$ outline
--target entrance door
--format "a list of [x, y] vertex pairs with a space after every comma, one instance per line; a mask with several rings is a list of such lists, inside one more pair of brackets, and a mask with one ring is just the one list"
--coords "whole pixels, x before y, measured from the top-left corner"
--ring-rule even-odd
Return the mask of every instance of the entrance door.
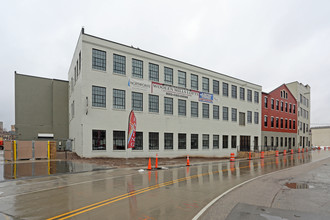
[[254, 139], [254, 151], [258, 151], [258, 136], [255, 136]]
[[240, 151], [250, 151], [250, 136], [240, 136]]

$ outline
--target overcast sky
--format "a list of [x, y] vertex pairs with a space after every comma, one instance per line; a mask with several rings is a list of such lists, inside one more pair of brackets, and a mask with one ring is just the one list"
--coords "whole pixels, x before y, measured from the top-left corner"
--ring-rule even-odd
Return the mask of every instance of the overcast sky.
[[67, 80], [67, 73], [81, 28], [85, 26], [85, 32], [89, 34], [142, 49], [222, 73], [263, 86], [263, 91], [268, 92], [284, 83], [298, 81], [311, 86], [311, 118], [312, 126], [330, 123], [330, 1], [326, 0], [193, 0], [186, 1], [178, 0], [155, 0], [86, 1], [60, 0], [55, 1], [35, 0], [10, 0], [2, 3], [0, 17], [0, 72], [1, 76], [0, 95], [0, 121], [4, 122], [5, 128], [10, 129], [10, 124], [15, 124], [14, 87], [14, 71], [24, 74]]

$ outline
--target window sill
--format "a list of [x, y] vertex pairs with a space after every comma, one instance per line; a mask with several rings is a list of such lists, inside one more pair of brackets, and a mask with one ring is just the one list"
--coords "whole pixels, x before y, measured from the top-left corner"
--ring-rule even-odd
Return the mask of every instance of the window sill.
[[91, 68], [92, 71], [94, 71], [102, 73], [107, 73], [107, 71], [106, 70], [102, 70]]
[[112, 72], [113, 75], [119, 76], [126, 77], [126, 73], [124, 74]]
[[96, 109], [103, 110], [107, 110], [107, 108], [105, 107], [98, 107], [92, 106], [91, 109]]

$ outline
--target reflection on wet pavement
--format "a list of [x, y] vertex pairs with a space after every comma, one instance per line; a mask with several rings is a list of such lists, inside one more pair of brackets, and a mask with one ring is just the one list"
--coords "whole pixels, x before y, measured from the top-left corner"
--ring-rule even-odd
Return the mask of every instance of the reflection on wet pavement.
[[108, 169], [110, 168], [103, 166], [91, 164], [69, 161], [50, 161], [46, 160], [42, 161], [41, 160], [31, 161], [26, 162], [20, 161], [16, 163], [14, 162], [5, 162], [0, 160], [0, 182], [2, 181], [16, 179], [32, 177], [48, 176], [49, 175], [71, 173], [75, 173], [93, 171]]

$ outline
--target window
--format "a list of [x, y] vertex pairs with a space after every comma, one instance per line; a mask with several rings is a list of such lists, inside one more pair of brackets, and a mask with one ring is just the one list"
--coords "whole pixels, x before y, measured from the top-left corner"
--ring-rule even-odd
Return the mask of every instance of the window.
[[297, 121], [293, 120], [293, 130], [297, 129], [296, 128], [296, 122]]
[[126, 74], [126, 57], [124, 56], [119, 55], [115, 54], [113, 54], [113, 72], [116, 73], [124, 75]]
[[164, 97], [164, 114], [168, 114], [173, 115], [173, 98]]
[[249, 90], [248, 88], [247, 93], [247, 101], [252, 102], [252, 90]]
[[282, 148], [283, 146], [283, 137], [280, 138], [280, 144]]
[[143, 111], [143, 93], [132, 92], [132, 109], [136, 111]]
[[293, 137], [292, 139], [293, 143], [293, 147], [295, 147], [295, 138]]
[[279, 118], [276, 118], [276, 128], [279, 128]]
[[247, 123], [252, 123], [252, 111], [247, 111]]
[[213, 80], [213, 93], [215, 94], [219, 94], [219, 81], [215, 80]]
[[287, 148], [287, 137], [285, 137], [285, 145]]
[[155, 95], [150, 95], [149, 93], [149, 112], [153, 112], [158, 113], [159, 111], [159, 96]]
[[264, 139], [264, 146], [268, 146], [267, 143], [267, 136], [265, 136]]
[[274, 99], [271, 99], [271, 109], [274, 109]]
[[236, 148], [237, 144], [237, 136], [231, 136], [231, 148]]
[[203, 149], [209, 149], [209, 135], [207, 134], [203, 134], [203, 141], [202, 139], [203, 143]]
[[92, 68], [94, 69], [106, 71], [106, 52], [104, 51], [98, 50], [93, 48], [92, 51]]
[[237, 96], [237, 86], [233, 85], [231, 87], [231, 92], [232, 98], [235, 98], [236, 100]]
[[259, 123], [259, 112], [254, 112], [254, 123], [257, 124]]
[[213, 119], [219, 119], [219, 106], [217, 105], [213, 105]]
[[191, 134], [191, 149], [198, 149], [198, 134]]
[[203, 118], [209, 118], [209, 104], [203, 103], [202, 105], [203, 111], [202, 116], [203, 114]]
[[219, 149], [219, 135], [213, 135], [213, 149]]
[[164, 81], [166, 84], [170, 84], [173, 85], [173, 70], [172, 68], [164, 67]]
[[239, 112], [239, 125], [244, 126], [245, 126], [245, 113], [241, 112]]
[[277, 136], [276, 139], [276, 145], [274, 146], [278, 147], [279, 145], [278, 146], [279, 142], [279, 138]]
[[178, 135], [178, 149], [186, 149], [186, 134], [180, 133]]
[[274, 125], [274, 117], [271, 117], [271, 126], [273, 129]]
[[104, 87], [92, 86], [92, 106], [97, 107], [106, 107], [106, 88]]
[[149, 63], [149, 80], [157, 82], [159, 82], [159, 66], [157, 64]]
[[283, 101], [281, 101], [281, 111], [283, 111]]
[[228, 136], [227, 135], [223, 135], [223, 148], [226, 149], [228, 148]]
[[149, 132], [149, 150], [159, 150], [159, 133], [157, 132]]
[[125, 131], [113, 131], [113, 150], [125, 150], [126, 146], [125, 148]]
[[279, 100], [276, 100], [276, 110], [279, 110]]
[[288, 121], [289, 120], [285, 119], [285, 129], [289, 128], [288, 127]]
[[293, 128], [292, 127], [292, 123], [291, 125], [292, 121], [293, 120], [289, 119], [289, 129]]
[[290, 102], [289, 107], [289, 113], [292, 113], [292, 104]]
[[285, 112], [288, 112], [288, 103], [286, 101], [285, 106]]
[[296, 112], [296, 105], [294, 103], [293, 108], [293, 114], [297, 113]]
[[203, 92], [209, 92], [209, 79], [205, 77], [202, 77], [202, 88]]
[[264, 107], [267, 108], [268, 108], [268, 98], [266, 96], [264, 99]]
[[259, 103], [259, 94], [256, 90], [254, 93], [254, 101], [255, 103]]
[[139, 78], [143, 78], [143, 61], [135, 59], [132, 59], [132, 76], [135, 77]]
[[71, 119], [73, 119], [75, 114], [75, 104], [73, 99], [73, 102], [71, 104]]
[[274, 137], [271, 137], [271, 147], [275, 146], [274, 145]]
[[283, 118], [281, 118], [281, 127], [283, 130]]
[[191, 105], [191, 117], [198, 117], [198, 102], [193, 102], [192, 100]]
[[191, 89], [196, 90], [198, 90], [198, 76], [193, 74], [191, 74]]
[[164, 149], [167, 150], [173, 150], [173, 133], [164, 133]]
[[237, 109], [235, 108], [233, 108], [231, 109], [232, 113], [232, 119], [230, 119], [234, 122], [238, 121], [237, 120]]
[[229, 121], [228, 120], [228, 107], [223, 107], [223, 120]]
[[242, 87], [240, 87], [240, 100], [245, 100], [245, 89]]
[[92, 150], [106, 150], [106, 131], [104, 130], [92, 130]]
[[178, 71], [178, 85], [182, 87], [186, 87], [186, 72], [180, 71]]
[[228, 98], [228, 84], [223, 82], [223, 87], [222, 85], [223, 92], [223, 96], [227, 96]]
[[186, 101], [184, 100], [180, 100], [179, 98], [178, 103], [178, 115], [185, 116], [186, 116]]
[[136, 132], [135, 140], [135, 144], [133, 150], [143, 150], [143, 132]]
[[113, 89], [113, 108], [120, 109], [125, 109], [125, 92], [126, 91], [122, 90]]
[[267, 116], [264, 116], [264, 125], [266, 128], [268, 123], [267, 122]]

